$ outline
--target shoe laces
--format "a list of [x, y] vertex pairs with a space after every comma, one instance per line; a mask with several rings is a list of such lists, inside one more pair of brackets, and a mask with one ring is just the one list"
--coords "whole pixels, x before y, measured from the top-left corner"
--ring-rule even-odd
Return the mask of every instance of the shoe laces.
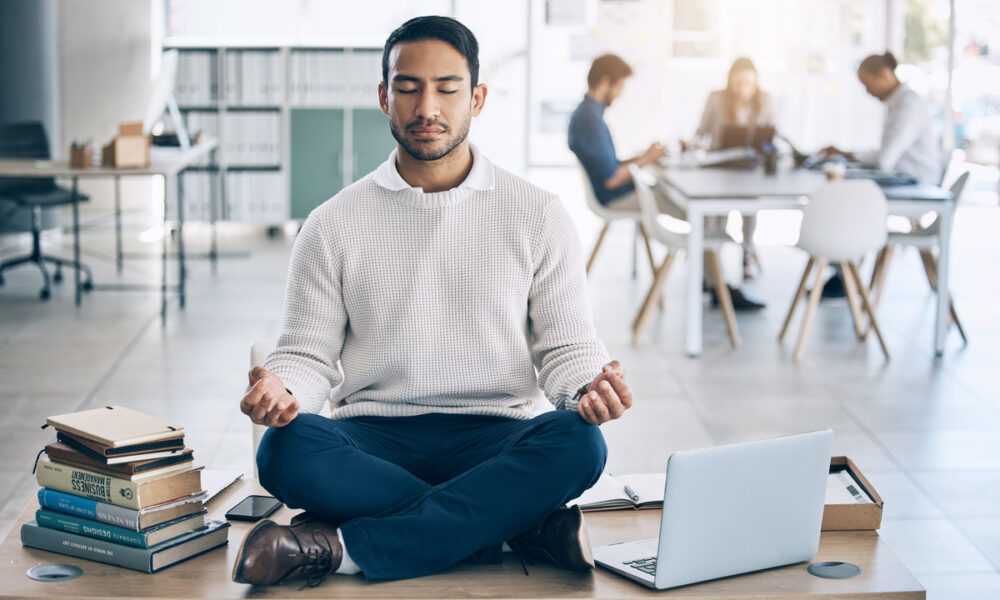
[[[326, 534], [314, 529], [311, 534], [313, 546], [303, 553], [304, 557], [303, 562], [299, 567], [302, 574], [306, 575], [306, 582], [297, 589], [301, 590], [307, 587], [315, 587], [321, 584], [334, 570], [332, 545]], [[301, 548], [301, 542], [295, 533], [291, 532]]]
[[540, 545], [539, 537], [541, 533], [542, 525], [538, 525], [534, 529], [508, 541], [508, 545], [519, 561], [526, 576], [530, 576], [529, 572], [527, 568], [527, 564], [536, 564], [531, 556], [529, 548], [533, 545]]
[[526, 564], [535, 564], [524, 552], [521, 545], [519, 544], [508, 543], [512, 551], [518, 559], [521, 566], [524, 572], [525, 576], [529, 576], [529, 572], [527, 568]]

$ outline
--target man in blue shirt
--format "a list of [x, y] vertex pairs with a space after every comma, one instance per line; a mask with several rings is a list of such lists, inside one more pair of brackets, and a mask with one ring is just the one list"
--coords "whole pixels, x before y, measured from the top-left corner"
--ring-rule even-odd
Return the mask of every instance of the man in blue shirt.
[[[613, 209], [639, 211], [639, 205], [628, 167], [633, 163], [641, 168], [656, 162], [665, 155], [664, 147], [655, 141], [642, 155], [623, 161], [618, 160], [609, 129], [603, 118], [604, 111], [621, 93], [627, 78], [632, 74], [632, 70], [622, 58], [612, 54], [605, 54], [595, 59], [588, 74], [588, 90], [583, 100], [573, 113], [570, 119], [568, 137], [569, 146], [579, 160], [590, 181], [597, 199], [600, 203]], [[653, 190], [660, 212], [685, 221], [686, 213], [670, 200], [664, 192], [656, 185]], [[729, 288], [734, 310], [756, 310], [765, 306], [748, 298], [738, 289]], [[713, 304], [719, 303], [713, 289]]]
[[[661, 144], [655, 142], [640, 156], [622, 162], [617, 158], [611, 134], [603, 118], [604, 110], [620, 95], [627, 77], [633, 72], [626, 62], [616, 55], [606, 54], [595, 59], [588, 75], [588, 91], [583, 100], [571, 116], [569, 127], [569, 147], [575, 153], [587, 174], [599, 202], [607, 206], [622, 209], [638, 210], [638, 205], [628, 167], [631, 163], [643, 167], [654, 163], [664, 156], [665, 150]], [[684, 213], [666, 198], [656, 194], [661, 211], [680, 219], [684, 219]]]

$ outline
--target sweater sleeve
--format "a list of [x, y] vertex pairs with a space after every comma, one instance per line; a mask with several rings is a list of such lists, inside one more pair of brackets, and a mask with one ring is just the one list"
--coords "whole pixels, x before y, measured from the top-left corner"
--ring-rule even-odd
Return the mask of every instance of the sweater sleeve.
[[281, 330], [275, 350], [262, 366], [280, 377], [285, 386], [300, 403], [300, 411], [304, 413], [319, 413], [333, 388], [342, 383], [343, 377], [337, 366], [344, 341], [347, 318], [342, 295], [340, 270], [320, 221], [315, 211], [305, 222], [296, 240], [292, 254], [284, 303]]
[[930, 119], [925, 107], [921, 101], [915, 96], [906, 96], [896, 109], [887, 114], [883, 132], [881, 148], [874, 158], [878, 168], [884, 171], [895, 171], [901, 158], [914, 144], [918, 139], [925, 125]]
[[539, 385], [549, 400], [558, 409], [577, 410], [577, 405], [571, 401], [578, 388], [592, 380], [609, 360], [604, 344], [598, 339], [593, 321], [579, 237], [568, 215], [557, 199], [546, 206], [534, 246], [534, 269], [528, 304], [529, 337], [533, 362], [538, 372]]

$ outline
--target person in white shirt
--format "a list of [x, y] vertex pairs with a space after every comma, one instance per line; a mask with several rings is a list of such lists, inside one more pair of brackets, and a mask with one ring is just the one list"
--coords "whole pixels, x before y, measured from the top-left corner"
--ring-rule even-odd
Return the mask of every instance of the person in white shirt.
[[868, 93], [884, 103], [886, 114], [880, 149], [852, 154], [833, 147], [827, 147], [822, 152], [827, 155], [841, 155], [887, 172], [896, 172], [911, 176], [918, 181], [935, 184], [939, 183], [942, 168], [939, 139], [933, 123], [931, 108], [925, 100], [896, 77], [895, 70], [898, 63], [890, 51], [880, 55], [869, 55], [859, 66], [858, 77]]
[[[734, 61], [728, 73], [726, 88], [710, 92], [692, 145], [714, 151], [723, 149], [723, 138], [726, 127], [733, 126], [753, 128], [774, 126], [776, 121], [774, 107], [771, 96], [759, 87], [757, 70], [751, 59], [742, 56]], [[757, 260], [753, 237], [756, 226], [756, 215], [744, 215], [743, 220], [743, 279], [752, 279], [751, 260]], [[725, 228], [727, 217], [711, 217], [718, 220], [712, 224], [720, 228]]]
[[[865, 152], [849, 153], [832, 146], [823, 149], [821, 153], [828, 156], [839, 155], [885, 172], [900, 173], [912, 177], [918, 181], [938, 185], [942, 170], [939, 141], [933, 123], [931, 110], [927, 102], [909, 87], [899, 81], [895, 74], [897, 62], [891, 51], [880, 55], [869, 55], [859, 66], [858, 77], [868, 93], [885, 104], [886, 114], [880, 149]], [[839, 271], [824, 284], [823, 298], [845, 297], [846, 293]]]

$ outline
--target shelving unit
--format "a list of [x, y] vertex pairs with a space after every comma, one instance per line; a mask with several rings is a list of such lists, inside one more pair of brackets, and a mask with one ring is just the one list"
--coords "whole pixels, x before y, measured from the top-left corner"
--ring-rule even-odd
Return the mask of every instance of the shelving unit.
[[203, 130], [220, 141], [214, 160], [208, 159], [185, 175], [187, 189], [208, 191], [208, 197], [191, 193], [185, 201], [185, 220], [240, 221], [277, 226], [289, 220], [303, 220], [311, 210], [382, 163], [395, 145], [377, 101], [377, 86], [381, 76], [381, 49], [373, 46], [319, 46], [182, 43], [165, 43], [164, 49], [176, 48], [181, 53], [175, 92], [185, 122], [192, 133]]

